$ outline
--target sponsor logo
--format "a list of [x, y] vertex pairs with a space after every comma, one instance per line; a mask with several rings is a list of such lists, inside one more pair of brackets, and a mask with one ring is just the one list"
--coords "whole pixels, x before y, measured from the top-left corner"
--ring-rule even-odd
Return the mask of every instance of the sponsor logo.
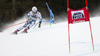
[[83, 13], [79, 12], [75, 13], [74, 13], [72, 17], [74, 18], [72, 19], [79, 19], [84, 18], [84, 17]]
[[78, 11], [72, 11], [72, 19], [78, 19], [85, 18], [84, 13], [84, 11], [82, 10]]

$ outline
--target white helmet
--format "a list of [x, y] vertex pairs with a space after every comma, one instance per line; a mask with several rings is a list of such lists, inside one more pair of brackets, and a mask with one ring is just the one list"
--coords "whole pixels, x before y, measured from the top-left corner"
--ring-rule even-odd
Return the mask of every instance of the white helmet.
[[33, 12], [36, 12], [37, 11], [37, 7], [33, 6], [32, 9]]

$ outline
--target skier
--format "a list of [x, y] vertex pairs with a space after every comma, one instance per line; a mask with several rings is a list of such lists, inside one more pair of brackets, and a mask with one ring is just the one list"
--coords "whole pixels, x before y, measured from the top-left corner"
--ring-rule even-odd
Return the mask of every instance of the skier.
[[37, 18], [41, 19], [39, 21], [39, 26], [38, 24], [39, 29], [41, 26], [42, 18], [41, 13], [37, 11], [37, 7], [33, 6], [32, 9], [33, 10], [29, 12], [26, 16], [27, 21], [26, 21], [24, 25], [13, 32], [14, 34], [18, 34], [18, 32], [24, 28], [25, 28], [23, 32], [27, 33], [27, 29], [28, 30], [34, 25], [35, 25]]

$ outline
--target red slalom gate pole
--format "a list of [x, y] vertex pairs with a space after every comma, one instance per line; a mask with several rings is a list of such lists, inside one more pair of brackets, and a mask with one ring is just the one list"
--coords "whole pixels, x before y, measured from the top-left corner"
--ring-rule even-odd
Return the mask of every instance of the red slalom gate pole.
[[88, 5], [87, 0], [85, 0], [86, 5], [88, 8]]
[[[70, 45], [70, 33], [69, 22], [68, 23], [68, 36], [69, 48], [69, 54], [71, 52]], [[67, 12], [69, 9], [69, 0], [67, 0]]]
[[89, 23], [91, 35], [92, 44], [93, 50], [94, 52], [94, 44], [93, 39], [92, 30], [90, 20]]
[[69, 0], [67, 0], [67, 8], [69, 8]]
[[[72, 19], [72, 18], [69, 18], [71, 15], [70, 14], [71, 12], [69, 11], [69, 0], [67, 0], [67, 15], [68, 15], [68, 42], [69, 42], [69, 52], [71, 52], [71, 50], [70, 49], [72, 48], [70, 47], [70, 28], [69, 25], [71, 22], [70, 22], [70, 19]], [[87, 21], [89, 21], [90, 31], [91, 32], [92, 47], [93, 47], [93, 51], [94, 51], [94, 42], [93, 42], [92, 28], [91, 28], [91, 24], [89, 18], [88, 17], [89, 17], [89, 14], [88, 14], [88, 9], [86, 11], [87, 14], [86, 15], [87, 16], [85, 20]], [[88, 8], [88, 3], [87, 3], [87, 0], [85, 0], [86, 6]], [[88, 20], [86, 20], [87, 18]], [[70, 12], [68, 13], [68, 12]], [[69, 14], [69, 15], [68, 15]]]
[[70, 45], [70, 33], [69, 22], [68, 24], [68, 35], [69, 47], [69, 52], [71, 52]]
[[20, 23], [9, 26], [2, 28], [3, 29], [9, 28], [20, 24], [21, 24], [26, 22], [22, 22]]
[[[93, 50], [94, 52], [94, 46], [93, 37], [91, 25], [90, 21], [89, 19], [89, 23], [91, 35], [92, 44]], [[86, 6], [87, 8], [88, 6], [87, 0], [85, 0]]]

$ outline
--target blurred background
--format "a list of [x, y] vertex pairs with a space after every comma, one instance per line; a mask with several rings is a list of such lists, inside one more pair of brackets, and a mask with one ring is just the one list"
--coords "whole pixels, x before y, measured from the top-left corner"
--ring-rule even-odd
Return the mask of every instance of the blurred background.
[[[67, 20], [67, 0], [0, 0], [0, 31], [2, 31], [2, 27], [3, 28], [5, 24], [10, 23], [11, 23], [16, 20], [17, 20], [21, 17], [22, 17], [28, 13], [28, 12], [32, 10], [30, 9], [34, 6], [36, 6], [41, 13], [43, 18], [48, 18], [49, 20], [48, 16], [49, 18], [49, 12], [46, 6], [46, 1], [53, 12], [55, 16], [55, 20], [59, 20], [60, 19], [62, 21], [65, 19], [61, 17], [65, 17]], [[94, 17], [96, 13], [98, 13], [99, 10], [100, 12], [99, 8], [100, 2], [100, 0], [87, 0], [88, 2], [89, 9], [90, 17]], [[85, 0], [69, 0], [69, 4], [70, 6], [69, 7], [73, 9], [78, 9], [82, 8], [86, 6], [85, 4]]]

